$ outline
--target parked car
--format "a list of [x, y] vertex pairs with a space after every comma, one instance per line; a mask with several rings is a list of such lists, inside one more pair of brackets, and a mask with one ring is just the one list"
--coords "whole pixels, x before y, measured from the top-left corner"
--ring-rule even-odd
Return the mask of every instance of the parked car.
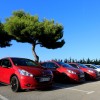
[[61, 62], [52, 61], [49, 61], [45, 62], [41, 63], [41, 64], [43, 67], [48, 69], [52, 71], [54, 75], [54, 80], [63, 81], [68, 81], [71, 80], [69, 81], [80, 82], [84, 82], [85, 80], [84, 76], [85, 76], [83, 71], [82, 71], [78, 69], [74, 68], [68, 64]]
[[7, 84], [11, 84], [11, 87], [12, 91], [16, 92], [21, 90], [22, 89], [30, 89], [41, 88], [48, 87], [52, 86], [52, 82], [53, 76], [52, 71], [48, 70], [44, 68], [43, 68], [33, 61], [29, 59], [24, 58], [10, 57], [6, 57], [8, 58], [4, 58], [0, 60], [0, 82], [6, 83]]
[[92, 68], [97, 71], [99, 76], [100, 76], [100, 66], [99, 65], [91, 64], [83, 64], [90, 68]]
[[68, 63], [75, 68], [82, 69], [80, 70], [84, 71], [86, 79], [95, 79], [96, 80], [100, 78], [100, 77], [97, 71], [91, 68], [88, 68], [86, 65], [78, 63]]

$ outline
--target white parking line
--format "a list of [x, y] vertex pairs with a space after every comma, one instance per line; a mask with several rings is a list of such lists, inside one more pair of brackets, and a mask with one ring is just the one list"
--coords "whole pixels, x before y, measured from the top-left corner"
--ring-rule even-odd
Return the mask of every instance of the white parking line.
[[96, 91], [91, 91], [86, 94], [91, 94]]
[[[87, 94], [91, 94], [96, 91], [87, 91], [78, 89], [72, 88], [65, 88], [66, 90], [69, 89], [67, 90], [72, 90], [76, 91], [83, 92]], [[64, 89], [63, 88], [59, 87], [61, 86], [55, 86], [58, 88]]]
[[0, 99], [5, 100], [10, 100], [4, 97], [4, 96], [0, 95]]
[[65, 88], [68, 89], [76, 91], [85, 92], [87, 94], [91, 94], [96, 91], [87, 91], [78, 89], [72, 88]]

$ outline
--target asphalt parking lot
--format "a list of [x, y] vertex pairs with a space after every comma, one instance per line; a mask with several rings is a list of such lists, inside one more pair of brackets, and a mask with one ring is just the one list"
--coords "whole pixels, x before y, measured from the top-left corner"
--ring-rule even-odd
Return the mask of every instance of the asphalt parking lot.
[[27, 91], [15, 93], [11, 91], [13, 90], [10, 89], [10, 86], [7, 86], [0, 84], [0, 100], [100, 100], [100, 81], [90, 81], [80, 84], [72, 83], [74, 84], [70, 83], [56, 83], [54, 84], [52, 89], [44, 90], [37, 90]]

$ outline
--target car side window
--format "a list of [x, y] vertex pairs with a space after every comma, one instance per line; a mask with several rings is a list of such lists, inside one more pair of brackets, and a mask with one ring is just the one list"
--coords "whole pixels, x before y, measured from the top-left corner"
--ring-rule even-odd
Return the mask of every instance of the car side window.
[[8, 68], [11, 67], [11, 62], [7, 59], [2, 59], [1, 62], [1, 66], [4, 67]]
[[47, 64], [48, 68], [55, 68], [56, 65], [53, 63], [51, 62]]
[[71, 66], [75, 68], [80, 68], [78, 66], [74, 64], [70, 64]]
[[92, 65], [91, 64], [91, 68], [95, 69], [96, 68]]
[[1, 59], [0, 61], [0, 67], [1, 65]]
[[42, 63], [41, 65], [45, 68], [47, 68], [47, 65], [46, 67], [47, 63]]
[[92, 67], [90, 65], [86, 65], [88, 67]]

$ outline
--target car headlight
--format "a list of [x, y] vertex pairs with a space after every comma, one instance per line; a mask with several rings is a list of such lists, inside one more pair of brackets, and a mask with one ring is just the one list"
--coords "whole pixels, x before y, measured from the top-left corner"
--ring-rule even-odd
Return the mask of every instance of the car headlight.
[[91, 70], [87, 70], [89, 71], [88, 72], [93, 73], [95, 72]]
[[68, 70], [68, 72], [72, 74], [76, 74], [77, 73], [71, 70]]
[[33, 77], [33, 74], [30, 73], [24, 70], [18, 69], [20, 70], [18, 70], [21, 75]]

